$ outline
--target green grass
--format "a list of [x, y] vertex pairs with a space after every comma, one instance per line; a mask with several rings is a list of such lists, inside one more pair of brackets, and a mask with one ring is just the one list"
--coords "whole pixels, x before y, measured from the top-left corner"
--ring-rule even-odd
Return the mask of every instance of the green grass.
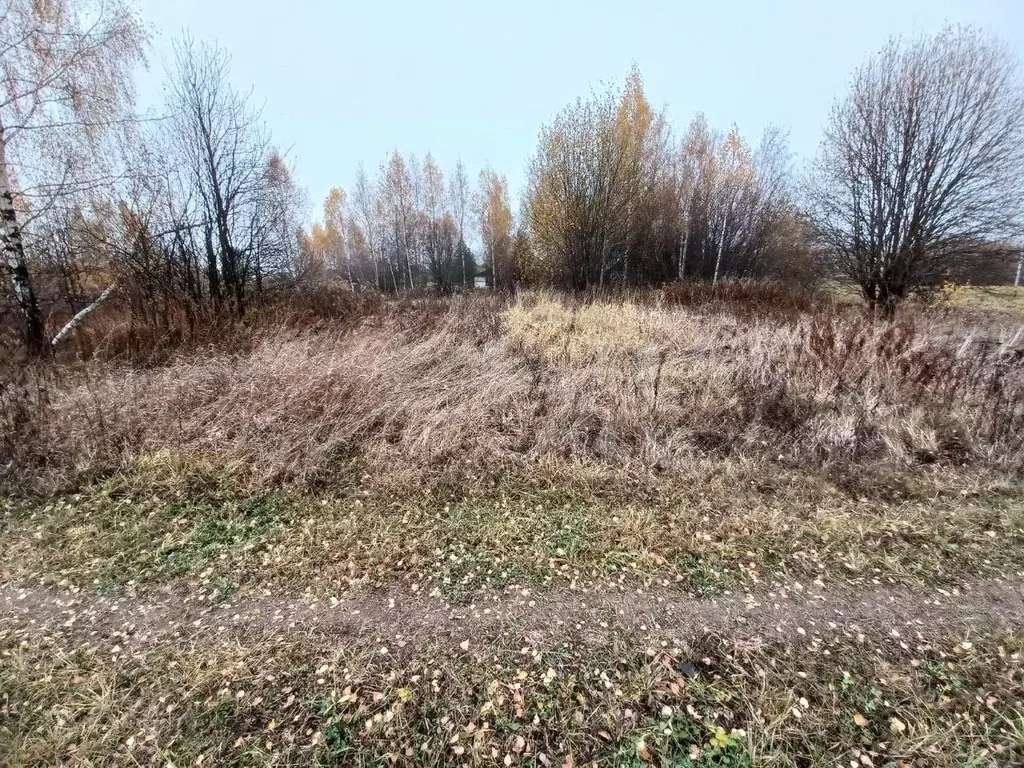
[[32, 505], [9, 516], [5, 555], [0, 560], [12, 569], [21, 570], [34, 562], [45, 572], [82, 586], [115, 587], [169, 581], [180, 577], [200, 575], [208, 581], [216, 573], [227, 592], [231, 587], [227, 577], [238, 575], [224, 566], [238, 556], [259, 556], [276, 530], [286, 522], [287, 503], [280, 497], [269, 494], [218, 501], [165, 500], [155, 495], [145, 499], [111, 496], [102, 484], [70, 497], [59, 498], [37, 507]]
[[344, 489], [252, 493], [226, 475], [220, 483], [154, 483], [146, 461], [55, 499], [9, 498], [2, 516], [0, 570], [9, 581], [106, 593], [114, 600], [159, 588], [227, 603], [222, 621], [246, 601], [359, 594], [439, 594], [459, 611], [520, 590], [550, 594], [539, 621], [441, 627], [367, 624], [352, 635], [258, 623], [226, 636], [207, 630], [111, 624], [100, 630], [13, 622], [0, 627], [0, 757], [5, 765], [331, 765], [505, 765], [724, 768], [770, 765], [988, 765], [1024, 760], [1024, 641], [1019, 633], [976, 625], [965, 638], [940, 625], [899, 629], [807, 623], [805, 635], [774, 635], [770, 625], [722, 637], [699, 628], [682, 638], [600, 607], [564, 622], [556, 602], [585, 592], [713, 596], [735, 589], [763, 595], [773, 582], [815, 581], [853, 591], [890, 583], [936, 586], [1024, 570], [1024, 497], [1016, 481], [935, 470], [849, 484], [822, 473], [716, 459], [651, 481], [604, 471], [599, 482], [521, 476], [452, 496], [378, 487], [372, 478]]
[[418, 494], [397, 498], [356, 488], [346, 492], [287, 492], [189, 497], [155, 489], [146, 490], [123, 474], [47, 502], [9, 501], [0, 568], [20, 581], [117, 589], [183, 582], [198, 587], [221, 586], [224, 593], [248, 586], [323, 595], [396, 586], [468, 602], [483, 593], [526, 584], [555, 589], [619, 589], [660, 586], [707, 594], [789, 578], [934, 584], [1014, 572], [1024, 568], [1024, 490], [1015, 482], [919, 475], [897, 495], [856, 496], [817, 473], [719, 461], [695, 467], [691, 476], [665, 475], [654, 488], [573, 488], [557, 483], [477, 489], [472, 496], [448, 501]]

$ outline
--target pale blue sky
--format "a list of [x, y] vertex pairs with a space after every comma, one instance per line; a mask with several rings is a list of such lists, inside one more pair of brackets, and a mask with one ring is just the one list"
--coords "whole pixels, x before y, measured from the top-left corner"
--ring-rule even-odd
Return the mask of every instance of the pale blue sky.
[[767, 123], [788, 127], [794, 151], [804, 158], [814, 153], [829, 105], [842, 90], [851, 71], [891, 35], [935, 31], [946, 22], [975, 24], [997, 33], [1024, 55], [1024, 0], [734, 0], [730, 2], [604, 2], [600, 0], [523, 0], [501, 3], [443, 0], [419, 2], [292, 0], [139, 0], [141, 11], [156, 33], [150, 75], [143, 80], [142, 101], [150, 105], [157, 99], [171, 40], [187, 28], [196, 38], [217, 40], [231, 53], [235, 85], [254, 89], [277, 145], [287, 148], [315, 208], [332, 185], [349, 187], [360, 160], [372, 174], [393, 148], [421, 156], [430, 150], [447, 171], [461, 155], [473, 179], [486, 162], [507, 175], [513, 190], [519, 190], [540, 129], [562, 106], [600, 82], [624, 77], [634, 60], [640, 68], [652, 104], [664, 107], [678, 133], [698, 110], [721, 130], [734, 122], [754, 141]]

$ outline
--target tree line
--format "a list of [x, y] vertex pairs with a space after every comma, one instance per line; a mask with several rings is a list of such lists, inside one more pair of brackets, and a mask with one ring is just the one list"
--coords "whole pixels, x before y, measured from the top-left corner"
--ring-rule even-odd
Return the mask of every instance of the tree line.
[[[361, 165], [350, 195], [340, 188], [332, 188], [323, 202], [322, 218], [307, 231], [299, 229], [296, 278], [311, 282], [341, 281], [353, 290], [365, 286], [393, 292], [427, 286], [447, 294], [458, 288], [471, 288], [482, 280], [489, 285], [506, 282], [500, 270], [501, 256], [496, 257], [511, 239], [513, 223], [507, 180], [488, 167], [481, 171], [475, 186], [470, 184], [464, 165], [459, 161], [448, 178], [429, 152], [420, 163], [415, 156], [405, 157], [396, 150], [381, 166], [375, 179], [371, 179]], [[476, 252], [466, 240], [478, 240]], [[491, 267], [499, 264], [497, 274]]]
[[430, 153], [420, 159], [396, 151], [369, 174], [361, 165], [349, 190], [331, 189], [315, 222], [307, 226], [307, 201], [288, 160], [268, 133], [252, 94], [232, 86], [229, 55], [214, 44], [180, 39], [167, 72], [167, 104], [155, 117], [136, 113], [133, 74], [146, 62], [147, 28], [123, 0], [0, 0], [0, 211], [4, 281], [9, 287], [1, 325], [37, 355], [66, 337], [103, 299], [116, 294], [135, 320], [157, 328], [210, 315], [243, 315], [254, 304], [327, 286], [386, 292], [551, 286], [574, 290], [656, 286], [680, 280], [770, 279], [805, 285], [824, 276], [853, 282], [871, 305], [890, 315], [902, 298], [948, 279], [1002, 280], [1018, 266], [1024, 213], [1024, 94], [1018, 60], [1002, 42], [970, 28], [949, 28], [932, 37], [892, 41], [857, 70], [826, 120], [821, 150], [807, 171], [796, 173], [784, 129], [772, 126], [753, 144], [736, 129], [718, 130], [699, 114], [678, 135], [649, 101], [636, 68], [620, 84], [597, 90], [564, 107], [540, 132], [521, 198], [514, 208], [505, 176], [485, 167], [473, 181], [461, 161], [445, 172]]

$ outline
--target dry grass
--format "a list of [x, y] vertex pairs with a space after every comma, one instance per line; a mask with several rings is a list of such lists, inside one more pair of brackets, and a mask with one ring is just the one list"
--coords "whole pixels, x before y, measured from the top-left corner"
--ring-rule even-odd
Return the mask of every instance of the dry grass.
[[940, 292], [938, 299], [938, 305], [943, 308], [962, 309], [983, 312], [996, 312], [1019, 316], [1024, 315], [1024, 288], [1005, 285], [997, 286], [956, 286]]
[[436, 301], [396, 314], [376, 314], [352, 328], [284, 329], [260, 333], [247, 348], [180, 355], [157, 369], [102, 362], [31, 376], [3, 391], [2, 442], [14, 472], [60, 479], [113, 468], [162, 452], [212, 456], [225, 464], [244, 467], [254, 482], [335, 482], [354, 456], [364, 471], [417, 478], [454, 472], [483, 478], [540, 466], [596, 466], [647, 472], [677, 469], [706, 456], [737, 456], [807, 468], [886, 462], [907, 466], [932, 462], [1016, 473], [1024, 459], [1024, 386], [1021, 330], [1008, 323], [960, 327], [924, 316], [889, 325], [824, 310], [783, 319], [768, 315], [707, 314], [671, 304], [572, 301], [544, 295], [522, 297], [506, 309], [497, 299]]
[[[16, 370], [0, 384], [0, 459], [7, 496], [0, 498], [0, 583], [34, 584], [56, 604], [0, 623], [0, 763], [14, 765], [503, 765], [746, 768], [752, 765], [983, 765], [1024, 760], [1020, 627], [980, 626], [968, 593], [943, 615], [919, 595], [913, 615], [858, 608], [871, 626], [855, 626], [847, 614], [791, 611], [786, 593], [826, 606], [899, 583], [918, 588], [1020, 576], [1024, 561], [1024, 390], [1020, 323], [1008, 315], [913, 311], [895, 325], [874, 324], [853, 312], [794, 300], [778, 306], [770, 291], [741, 287], [710, 291], [694, 288], [630, 299], [572, 299], [551, 294], [410, 300], [290, 322], [235, 324], [228, 335], [147, 342], [113, 321], [90, 361]], [[712, 597], [690, 603], [700, 615], [761, 601], [761, 625], [704, 620], [679, 634], [635, 606], [683, 605], [684, 591]], [[377, 613], [318, 634], [302, 620], [288, 630], [275, 609], [313, 600], [313, 616], [354, 600]], [[196, 603], [209, 621], [158, 627], [151, 606]], [[123, 625], [90, 624], [98, 593], [128, 615]], [[445, 618], [402, 627], [390, 597]], [[245, 603], [260, 617], [249, 633], [224, 630]], [[65, 589], [86, 608], [68, 616]], [[918, 621], [964, 611], [957, 623]], [[1006, 605], [995, 600], [984, 615], [1001, 617]]]
[[927, 625], [900, 635], [832, 622], [782, 636], [733, 639], [704, 634], [692, 640], [620, 625], [605, 629], [555, 622], [543, 632], [526, 634], [514, 626], [494, 627], [494, 635], [437, 637], [405, 648], [409, 634], [352, 639], [283, 631], [236, 637], [154, 636], [127, 625], [83, 641], [58, 628], [33, 633], [28, 644], [17, 627], [0, 627], [0, 754], [8, 765], [215, 765], [222, 766], [373, 765], [425, 766], [502, 765], [736, 768], [765, 765], [947, 766], [1017, 764], [1024, 754], [1021, 636], [977, 626], [967, 637]]
[[946, 316], [875, 326], [856, 317], [822, 311], [791, 317], [708, 312], [656, 301], [574, 301], [541, 293], [506, 303], [500, 299], [433, 301], [367, 316], [356, 327], [279, 330], [260, 335], [249, 350], [182, 354], [159, 368], [97, 362], [34, 381], [8, 407], [9, 484], [19, 489], [85, 480], [84, 493], [45, 504], [12, 500], [0, 569], [22, 580], [142, 587], [181, 579], [194, 587], [213, 580], [324, 594], [403, 583], [461, 598], [538, 582], [558, 588], [609, 589], [665, 583], [708, 593], [785, 577], [883, 578], [909, 584], [950, 583], [963, 575], [1010, 573], [1024, 562], [1024, 513], [1019, 482], [1024, 413], [1017, 337], [1009, 326], [952, 325]]

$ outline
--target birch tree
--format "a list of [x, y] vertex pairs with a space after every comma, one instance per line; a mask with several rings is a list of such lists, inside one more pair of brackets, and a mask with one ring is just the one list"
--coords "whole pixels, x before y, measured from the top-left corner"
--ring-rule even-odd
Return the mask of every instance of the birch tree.
[[379, 241], [380, 203], [377, 191], [368, 178], [361, 163], [358, 168], [353, 190], [353, 202], [355, 210], [355, 218], [365, 240], [366, 249], [373, 266], [373, 272], [374, 284], [376, 288], [383, 288], [380, 271], [381, 258], [378, 251]]
[[513, 240], [513, 219], [510, 205], [507, 180], [489, 167], [480, 172], [476, 200], [476, 207], [483, 249], [484, 262], [491, 274], [491, 286], [495, 288], [508, 288], [513, 286], [517, 277], [511, 267], [511, 260]]
[[324, 214], [324, 229], [327, 241], [326, 245], [329, 259], [335, 272], [343, 276], [349, 285], [350, 289], [354, 289], [355, 284], [352, 261], [348, 249], [348, 203], [346, 193], [340, 188], [334, 187], [329, 192], [323, 204]]
[[745, 196], [753, 214], [753, 200], [748, 199], [753, 195], [753, 188], [756, 181], [753, 170], [753, 159], [748, 146], [734, 126], [720, 146], [717, 161], [717, 182], [715, 192], [716, 221], [713, 226], [718, 230], [718, 241], [713, 271], [712, 284], [717, 284], [721, 273], [722, 259], [728, 239], [738, 230], [736, 209]]
[[653, 112], [644, 95], [639, 73], [633, 70], [622, 90], [613, 87], [563, 108], [551, 124], [542, 129], [539, 145], [530, 166], [525, 210], [535, 251], [552, 265], [552, 271], [562, 283], [577, 290], [604, 284], [613, 277], [620, 282], [637, 279], [630, 272], [648, 272], [646, 264], [641, 268], [636, 259], [642, 253], [656, 250], [657, 221], [660, 217], [661, 185], [668, 183], [667, 128], [662, 117]]
[[458, 233], [458, 246], [461, 258], [462, 276], [462, 285], [468, 288], [473, 286], [475, 277], [473, 260], [471, 252], [466, 244], [466, 221], [470, 195], [469, 181], [463, 162], [459, 159], [449, 182], [449, 203]]
[[[35, 290], [23, 240], [24, 218], [45, 209], [77, 184], [81, 184], [99, 163], [97, 148], [101, 139], [117, 126], [132, 119], [135, 93], [131, 74], [144, 60], [146, 34], [141, 23], [124, 0], [47, 0], [0, 0], [0, 223], [2, 266], [8, 275], [27, 348], [37, 355], [49, 346], [44, 319]], [[42, 175], [34, 172], [24, 161], [29, 157], [41, 158]], [[60, 167], [49, 161], [59, 156]]]
[[387, 162], [381, 168], [380, 194], [386, 222], [387, 234], [393, 256], [389, 261], [389, 266], [393, 288], [397, 291], [403, 284], [411, 289], [413, 285], [412, 269], [414, 240], [413, 230], [414, 206], [413, 178], [407, 163], [400, 153], [395, 151]]
[[455, 218], [447, 205], [449, 198], [446, 192], [443, 173], [429, 152], [423, 162], [424, 248], [427, 268], [438, 292], [442, 294], [451, 293], [455, 280], [462, 277], [460, 264], [459, 233]]

